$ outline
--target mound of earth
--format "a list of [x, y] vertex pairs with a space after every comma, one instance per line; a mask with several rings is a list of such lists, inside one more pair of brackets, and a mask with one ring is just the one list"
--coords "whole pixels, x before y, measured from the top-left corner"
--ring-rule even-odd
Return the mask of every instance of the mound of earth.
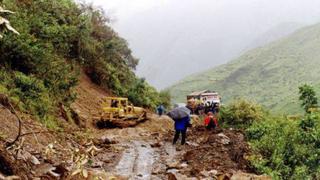
[[[237, 130], [222, 129], [218, 129], [210, 131], [206, 130], [204, 126], [197, 126], [188, 130], [187, 145], [176, 145], [174, 152], [174, 156], [166, 155], [163, 156], [163, 163], [166, 164], [166, 172], [169, 178], [174, 179], [190, 179], [194, 178], [203, 179], [242, 179], [246, 180], [257, 179], [270, 179], [270, 177], [264, 176], [259, 176], [255, 175], [255, 170], [251, 168], [250, 164], [246, 159], [246, 157], [250, 152], [248, 145], [245, 140], [243, 133]], [[171, 142], [173, 135], [173, 131], [166, 136], [166, 138], [168, 147], [172, 146]], [[169, 162], [168, 159], [172, 159]]]
[[201, 174], [202, 171], [208, 171], [215, 170], [220, 173], [224, 174], [233, 173], [237, 171], [248, 172], [250, 173], [253, 172], [248, 161], [244, 157], [249, 153], [249, 149], [247, 144], [242, 133], [238, 131], [232, 130], [217, 130], [209, 131], [202, 127], [198, 127], [191, 129], [188, 141], [193, 142], [188, 146], [186, 146], [186, 152], [183, 156], [182, 160], [188, 163], [192, 168], [191, 174]]

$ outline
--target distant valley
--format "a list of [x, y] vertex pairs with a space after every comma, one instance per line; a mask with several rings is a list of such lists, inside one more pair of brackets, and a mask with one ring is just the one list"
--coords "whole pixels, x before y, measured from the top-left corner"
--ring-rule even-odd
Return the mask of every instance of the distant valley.
[[239, 97], [249, 98], [262, 104], [271, 110], [282, 112], [284, 111], [297, 112], [299, 108], [298, 93], [298, 87], [303, 84], [309, 83], [315, 86], [319, 90], [320, 80], [320, 53], [319, 49], [320, 45], [320, 24], [306, 27], [299, 30], [288, 36], [261, 47], [249, 51], [228, 63], [188, 77], [182, 80], [169, 88], [176, 102], [181, 102], [185, 101], [185, 95], [196, 90], [209, 89], [218, 91], [222, 95], [224, 103], [228, 103], [233, 99]]

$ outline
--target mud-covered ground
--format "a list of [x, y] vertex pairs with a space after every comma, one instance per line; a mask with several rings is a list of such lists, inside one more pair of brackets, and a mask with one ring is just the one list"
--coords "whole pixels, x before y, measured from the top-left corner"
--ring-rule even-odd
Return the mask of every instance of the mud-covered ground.
[[[183, 166], [179, 170], [180, 173], [191, 177], [205, 178], [206, 177], [219, 177], [223, 176], [230, 177], [239, 171], [249, 173], [255, 172], [250, 168], [250, 164], [245, 158], [245, 157], [249, 151], [247, 143], [246, 143], [243, 135], [241, 132], [233, 130], [221, 130], [223, 129], [207, 131], [203, 126], [199, 126], [194, 128], [189, 129], [187, 139], [188, 145], [177, 147], [178, 150], [182, 152], [177, 158]], [[172, 140], [169, 137], [168, 140]]]
[[182, 180], [189, 179], [270, 179], [265, 176], [256, 176], [254, 170], [250, 168], [250, 164], [245, 158], [250, 151], [243, 135], [240, 131], [234, 130], [223, 129], [208, 131], [202, 126], [191, 128], [188, 131], [187, 145], [172, 145], [173, 131], [173, 121], [167, 117], [157, 118], [156, 116], [151, 120], [134, 128], [118, 130], [114, 130], [106, 134], [112, 133], [113, 137], [119, 140], [119, 144], [114, 145], [123, 150], [119, 161], [113, 168], [109, 169], [116, 177], [124, 179], [180, 179]]
[[208, 131], [203, 127], [196, 127], [188, 129], [187, 145], [172, 145], [173, 129], [173, 121], [167, 117], [164, 116], [160, 118], [152, 114], [149, 120], [135, 127], [119, 129], [113, 129], [95, 130], [91, 132], [84, 132], [80, 133], [74, 132], [62, 132], [59, 134], [46, 133], [42, 134], [30, 134], [20, 141], [15, 146], [8, 150], [1, 146], [0, 151], [0, 173], [6, 176], [13, 175], [17, 175], [24, 179], [38, 178], [43, 179], [93, 179], [97, 178], [104, 179], [216, 179], [232, 179], [233, 177], [240, 176], [236, 179], [261, 179], [261, 177], [242, 173], [253, 173], [245, 157], [249, 150], [244, 138], [241, 132], [233, 130], [222, 130]]
[[203, 127], [197, 127], [199, 128], [192, 129], [190, 133], [190, 141], [193, 142], [191, 146], [187, 147], [187, 151], [183, 159], [188, 162], [194, 169], [195, 173], [200, 172], [204, 169], [206, 170], [210, 170], [214, 169], [222, 173], [231, 173], [240, 170], [246, 172], [252, 172], [249, 164], [245, 157], [249, 151], [248, 146], [246, 142], [242, 133], [234, 130], [224, 130], [208, 131]]
[[[165, 171], [166, 176], [173, 176], [179, 179], [219, 179], [217, 178], [228, 179], [241, 175], [242, 179], [247, 179], [243, 176], [247, 176], [253, 179], [258, 179], [262, 177], [246, 174], [244, 173], [254, 173], [254, 170], [250, 168], [250, 164], [245, 158], [249, 150], [248, 146], [241, 132], [234, 130], [223, 130], [223, 129], [208, 131], [202, 126], [197, 126], [188, 130], [187, 135], [187, 145], [177, 145], [173, 146], [171, 143], [173, 135], [173, 131], [168, 132], [164, 139], [164, 146], [161, 147], [161, 155], [160, 162], [165, 165]], [[163, 171], [160, 171], [160, 175], [164, 173]]]

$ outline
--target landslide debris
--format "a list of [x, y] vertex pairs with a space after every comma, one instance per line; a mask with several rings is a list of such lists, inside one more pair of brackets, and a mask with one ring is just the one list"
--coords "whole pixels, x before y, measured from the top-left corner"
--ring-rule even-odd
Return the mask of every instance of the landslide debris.
[[271, 179], [268, 177], [255, 175], [255, 171], [251, 167], [249, 161], [245, 158], [250, 152], [250, 150], [241, 131], [229, 129], [219, 129], [208, 131], [202, 126], [197, 126], [193, 128], [190, 128], [187, 133], [187, 145], [182, 146], [180, 145], [173, 146], [174, 150], [168, 151], [168, 146], [171, 150], [171, 141], [173, 137], [173, 131], [167, 134], [165, 138], [167, 146], [163, 150], [168, 152], [162, 156], [162, 160], [163, 164], [166, 164], [166, 169], [167, 177], [171, 179], [190, 179], [194, 178], [203, 179], [239, 179], [238, 177], [245, 179]]
[[79, 79], [79, 84], [75, 89], [75, 90], [77, 94], [77, 98], [74, 103], [71, 104], [71, 109], [73, 118], [76, 122], [77, 125], [84, 128], [90, 128], [90, 127], [94, 128], [93, 125], [92, 121], [94, 118], [101, 117], [102, 112], [101, 101], [102, 98], [110, 95], [110, 93], [105, 91], [100, 87], [92, 82], [88, 76], [83, 72], [82, 72]]
[[46, 128], [43, 125], [32, 119], [28, 115], [18, 112], [22, 118], [22, 127], [21, 136], [17, 142], [10, 147], [6, 147], [6, 142], [14, 139], [18, 130], [16, 116], [5, 108], [0, 106], [0, 117], [2, 125], [0, 128], [0, 180], [6, 177], [10, 177], [14, 175], [22, 179], [31, 179], [35, 178], [46, 179], [88, 179], [85, 177], [106, 177], [105, 169], [117, 162], [119, 151], [115, 151], [112, 146], [118, 142], [102, 139], [97, 139], [92, 137], [92, 132], [84, 131], [75, 127], [66, 126], [63, 131], [53, 131]]
[[244, 158], [249, 152], [248, 144], [247, 144], [243, 135], [241, 132], [234, 130], [217, 130], [209, 131], [202, 127], [197, 127], [190, 130], [189, 133], [189, 138], [188, 140], [192, 142], [189, 146], [186, 146], [186, 152], [183, 156], [182, 160], [188, 163], [192, 168], [191, 174], [199, 174], [203, 171], [210, 171], [214, 169], [223, 174], [232, 173], [239, 170], [245, 172], [253, 172], [248, 161]]

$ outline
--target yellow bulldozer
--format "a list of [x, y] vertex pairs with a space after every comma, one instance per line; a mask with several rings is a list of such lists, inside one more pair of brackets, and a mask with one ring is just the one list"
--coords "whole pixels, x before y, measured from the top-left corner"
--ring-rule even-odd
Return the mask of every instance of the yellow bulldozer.
[[102, 108], [102, 112], [101, 117], [100, 117], [94, 121], [98, 128], [123, 128], [136, 126], [138, 124], [148, 119], [147, 116], [147, 112], [144, 108], [138, 107], [136, 107], [131, 104], [129, 104], [128, 98], [118, 97], [103, 97], [101, 103]]

